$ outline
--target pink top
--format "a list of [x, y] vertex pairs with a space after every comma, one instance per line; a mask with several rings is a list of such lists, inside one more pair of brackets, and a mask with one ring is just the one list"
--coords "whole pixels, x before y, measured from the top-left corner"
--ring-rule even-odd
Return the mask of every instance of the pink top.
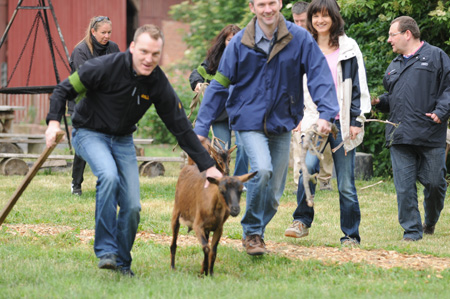
[[[333, 79], [335, 85], [336, 91], [337, 93], [337, 68], [339, 53], [339, 48], [333, 52], [329, 54], [325, 55], [325, 57], [328, 63]], [[336, 119], [339, 119], [339, 113], [336, 117]]]

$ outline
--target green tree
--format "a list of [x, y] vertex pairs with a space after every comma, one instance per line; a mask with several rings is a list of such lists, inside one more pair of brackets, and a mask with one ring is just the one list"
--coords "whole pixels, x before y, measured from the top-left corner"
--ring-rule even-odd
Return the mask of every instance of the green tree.
[[181, 67], [188, 67], [191, 69], [198, 66], [204, 59], [214, 37], [228, 24], [235, 24], [239, 25], [248, 10], [248, 0], [193, 0], [184, 2], [172, 6], [169, 13], [173, 19], [186, 23], [190, 25], [190, 31], [185, 34], [184, 39], [189, 49], [185, 54], [187, 59]]

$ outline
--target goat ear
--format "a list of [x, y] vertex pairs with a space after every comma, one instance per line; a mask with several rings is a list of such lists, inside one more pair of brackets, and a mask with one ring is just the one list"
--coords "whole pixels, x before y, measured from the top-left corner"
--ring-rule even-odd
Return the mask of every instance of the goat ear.
[[243, 183], [246, 182], [255, 176], [258, 172], [256, 171], [252, 173], [250, 173], [236, 177]]
[[212, 184], [219, 185], [220, 181], [219, 183], [219, 180], [213, 177], [207, 177], [207, 180]]
[[237, 145], [234, 145], [233, 147], [228, 150], [228, 155], [232, 155], [231, 154], [237, 147]]

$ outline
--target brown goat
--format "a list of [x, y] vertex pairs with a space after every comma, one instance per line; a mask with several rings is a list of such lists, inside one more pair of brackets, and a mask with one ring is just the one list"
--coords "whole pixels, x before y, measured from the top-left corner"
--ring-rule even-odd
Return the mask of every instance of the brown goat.
[[[180, 223], [188, 227], [188, 231], [194, 230], [198, 239], [201, 243], [204, 254], [204, 258], [200, 274], [213, 275], [214, 262], [216, 257], [218, 244], [223, 232], [223, 226], [229, 215], [236, 217], [240, 211], [240, 199], [243, 188], [243, 183], [254, 177], [256, 172], [239, 176], [225, 176], [219, 179], [206, 176], [205, 172], [199, 172], [197, 165], [186, 165], [180, 173], [176, 188], [175, 201], [171, 222], [173, 234], [173, 239], [170, 247], [171, 253], [171, 268], [175, 270], [175, 257], [177, 246], [177, 239], [180, 226]], [[209, 243], [209, 233], [214, 232], [210, 248]], [[209, 187], [205, 189], [204, 186], [207, 178], [210, 183]]]

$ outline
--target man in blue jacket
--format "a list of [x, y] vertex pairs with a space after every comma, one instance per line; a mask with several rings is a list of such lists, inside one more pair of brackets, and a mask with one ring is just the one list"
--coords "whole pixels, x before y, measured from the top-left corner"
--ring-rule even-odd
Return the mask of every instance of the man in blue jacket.
[[276, 213], [284, 188], [289, 160], [289, 150], [291, 131], [299, 124], [303, 114], [303, 76], [306, 72], [308, 79], [308, 88], [318, 108], [320, 118], [317, 124], [320, 132], [328, 134], [331, 128], [330, 122], [334, 120], [339, 110], [335, 89], [328, 65], [322, 53], [313, 38], [307, 31], [284, 19], [280, 12], [282, 5], [281, 0], [249, 0], [249, 8], [256, 15], [247, 26], [233, 37], [223, 55], [215, 78], [207, 89], [198, 114], [195, 131], [201, 140], [207, 137], [211, 123], [225, 107], [229, 116], [229, 124], [242, 141], [250, 162], [251, 170], [259, 173], [248, 183], [246, 212], [241, 221], [243, 228], [243, 243], [249, 255], [261, 255], [265, 253], [264, 232], [267, 225]]
[[181, 146], [196, 163], [200, 171], [206, 170], [206, 176], [221, 177], [221, 173], [214, 167], [215, 163], [200, 143], [193, 130], [180, 101], [165, 75], [158, 65], [163, 47], [163, 35], [159, 28], [153, 25], [142, 25], [136, 32], [128, 50], [124, 52], [115, 53], [88, 60], [79, 69], [58, 85], [50, 99], [50, 110], [47, 116], [46, 144], [49, 148], [54, 141], [56, 134], [60, 130], [60, 121], [65, 109], [66, 99], [82, 98], [75, 107], [72, 120], [74, 128], [72, 134], [75, 151], [89, 164], [94, 174], [98, 178], [96, 188], [95, 235], [94, 248], [96, 255], [100, 260], [98, 266], [101, 269], [119, 270], [123, 275], [134, 276], [131, 267], [131, 251], [135, 238], [140, 218], [140, 192], [138, 167], [132, 134], [136, 129], [136, 125], [153, 103], [158, 114]]
[[[445, 176], [446, 172], [445, 155], [447, 122], [450, 112], [450, 60], [447, 54], [440, 49], [420, 40], [420, 32], [415, 20], [407, 16], [403, 16], [393, 20], [390, 25], [388, 42], [392, 45], [393, 52], [400, 54], [391, 63], [387, 69], [383, 81], [384, 87], [388, 92], [371, 102], [382, 111], [390, 113], [389, 120], [399, 126], [395, 127], [388, 125], [386, 129], [386, 146], [390, 148], [394, 181], [397, 195], [398, 207], [398, 216], [400, 224], [404, 230], [403, 241], [416, 241], [422, 239], [423, 234], [433, 234], [443, 206], [447, 187]], [[424, 206], [425, 218], [422, 225], [418, 204], [416, 183], [418, 179], [424, 186]]]

